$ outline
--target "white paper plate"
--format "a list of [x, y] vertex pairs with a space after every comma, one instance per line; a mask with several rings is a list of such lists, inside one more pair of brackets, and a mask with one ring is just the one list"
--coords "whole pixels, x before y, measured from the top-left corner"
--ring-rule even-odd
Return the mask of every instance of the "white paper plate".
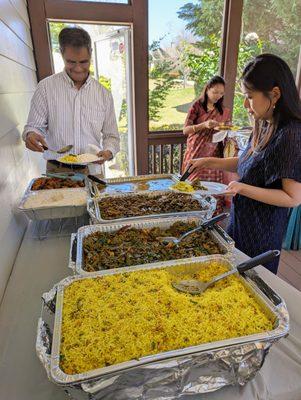
[[227, 186], [227, 185], [220, 183], [217, 182], [201, 181], [201, 184], [209, 190], [197, 190], [194, 192], [200, 194], [205, 195], [221, 195], [225, 193]]
[[223, 125], [225, 126], [218, 126], [214, 128], [213, 129], [217, 131], [237, 131], [241, 129], [239, 126], [229, 126]]
[[212, 143], [217, 143], [222, 141], [227, 137], [228, 133], [228, 131], [218, 131], [218, 132], [212, 135]]
[[175, 189], [170, 186], [169, 189], [175, 192], [185, 194], [192, 194], [211, 195], [222, 195], [226, 192], [227, 185], [220, 183], [217, 182], [201, 181], [201, 185], [207, 188], [209, 190], [196, 190], [193, 192], [189, 192], [181, 191], [177, 189]]
[[60, 162], [63, 164], [70, 165], [70, 166], [75, 165], [86, 166], [95, 162], [96, 161], [100, 161], [105, 159], [102, 157], [97, 157], [95, 154], [95, 160], [87, 162], [75, 162], [61, 161], [62, 156], [56, 160]]

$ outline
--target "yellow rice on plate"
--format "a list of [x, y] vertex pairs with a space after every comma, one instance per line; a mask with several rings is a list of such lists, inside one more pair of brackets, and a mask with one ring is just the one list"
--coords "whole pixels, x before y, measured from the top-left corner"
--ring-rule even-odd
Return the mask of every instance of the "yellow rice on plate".
[[[232, 276], [219, 282], [199, 296], [177, 292], [170, 284], [175, 278], [166, 268], [146, 271], [138, 271], [75, 281], [64, 290], [62, 336], [60, 354], [60, 367], [67, 374], [76, 374], [162, 352], [206, 343], [268, 331], [273, 328], [273, 323], [237, 276]], [[226, 271], [227, 267], [214, 261], [209, 268], [202, 269], [194, 278], [206, 281]]]
[[82, 153], [84, 154], [74, 155], [71, 154], [63, 156], [58, 159], [58, 161], [65, 163], [85, 163], [83, 164], [91, 163], [97, 161], [104, 159], [103, 158], [93, 154], [87, 153]]
[[187, 182], [184, 182], [180, 181], [182, 182], [177, 182], [177, 183], [171, 186], [170, 187], [171, 190], [174, 190], [185, 193], [194, 193], [195, 191], [195, 190], [191, 184]]
[[76, 155], [72, 155], [68, 154], [70, 155], [66, 155], [59, 158], [58, 159], [59, 162], [74, 163], [78, 163], [79, 161], [78, 156]]

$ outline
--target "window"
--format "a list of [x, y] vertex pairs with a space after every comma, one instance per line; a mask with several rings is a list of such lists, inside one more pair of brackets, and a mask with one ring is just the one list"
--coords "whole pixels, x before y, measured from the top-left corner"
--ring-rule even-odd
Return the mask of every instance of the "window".
[[239, 83], [239, 79], [245, 65], [252, 57], [262, 53], [272, 53], [281, 57], [288, 63], [295, 77], [297, 68], [301, 39], [301, 28], [300, 24], [301, 14], [301, 3], [294, 0], [289, 0], [285, 2], [269, 0], [264, 2], [257, 0], [244, 2], [242, 21], [242, 30], [239, 50], [237, 80], [234, 101], [233, 120], [236, 124], [241, 125], [249, 124], [248, 116], [246, 111], [243, 106], [243, 99]]
[[186, 115], [192, 101], [199, 96], [202, 88], [210, 77], [218, 73], [219, 65], [222, 21], [224, 0], [192, 0], [188, 2], [184, 0], [149, 0], [149, 131], [165, 131], [182, 130]]

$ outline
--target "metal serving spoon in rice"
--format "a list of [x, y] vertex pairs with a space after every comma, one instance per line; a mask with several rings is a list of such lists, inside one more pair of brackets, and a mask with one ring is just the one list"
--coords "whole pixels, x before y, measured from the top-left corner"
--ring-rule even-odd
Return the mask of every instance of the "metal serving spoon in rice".
[[201, 294], [209, 287], [220, 280], [225, 278], [237, 272], [242, 273], [247, 271], [261, 264], [264, 264], [269, 262], [280, 255], [280, 250], [270, 250], [246, 261], [240, 264], [235, 268], [223, 274], [216, 277], [208, 282], [202, 282], [194, 279], [190, 280], [183, 280], [176, 282], [172, 282], [172, 286], [178, 291], [195, 295]]

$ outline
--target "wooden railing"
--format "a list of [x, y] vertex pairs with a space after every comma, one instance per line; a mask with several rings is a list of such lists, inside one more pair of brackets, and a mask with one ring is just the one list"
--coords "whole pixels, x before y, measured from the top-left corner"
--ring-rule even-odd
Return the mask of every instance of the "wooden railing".
[[181, 131], [177, 132], [162, 132], [150, 133], [148, 136], [148, 174], [169, 173], [180, 173], [182, 169], [183, 158], [186, 147], [186, 138]]

